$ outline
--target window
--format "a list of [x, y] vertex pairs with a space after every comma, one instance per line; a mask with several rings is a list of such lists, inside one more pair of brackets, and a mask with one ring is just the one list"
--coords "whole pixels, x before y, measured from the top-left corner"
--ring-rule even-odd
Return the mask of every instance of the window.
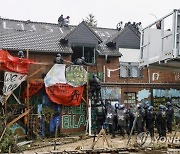
[[142, 77], [142, 71], [140, 67], [139, 69], [138, 63], [132, 63], [128, 62], [130, 63], [125, 62], [121, 62], [120, 65], [120, 77], [124, 77], [125, 79], [125, 77], [138, 78]]
[[126, 104], [130, 104], [128, 105], [133, 104], [135, 105], [136, 103], [136, 93], [128, 92], [130, 93], [124, 93], [124, 103]]
[[73, 46], [72, 49], [72, 51], [73, 49], [72, 60], [74, 63], [75, 59], [79, 58], [84, 57], [86, 62], [89, 63], [95, 63], [95, 48], [93, 47], [77, 46]]

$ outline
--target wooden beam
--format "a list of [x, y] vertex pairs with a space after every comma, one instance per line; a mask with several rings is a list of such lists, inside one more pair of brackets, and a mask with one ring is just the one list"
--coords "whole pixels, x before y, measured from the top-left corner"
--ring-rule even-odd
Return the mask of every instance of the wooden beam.
[[29, 78], [30, 78], [42, 70], [45, 66], [43, 66], [30, 75], [29, 74]]
[[30, 112], [30, 109], [26, 111], [13, 120], [7, 124], [7, 127], [11, 126], [13, 124], [20, 119], [25, 116]]

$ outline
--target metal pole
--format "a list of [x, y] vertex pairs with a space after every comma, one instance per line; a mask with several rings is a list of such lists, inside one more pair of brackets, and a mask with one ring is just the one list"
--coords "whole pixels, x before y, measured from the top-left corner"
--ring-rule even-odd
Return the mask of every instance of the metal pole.
[[55, 135], [54, 146], [54, 150], [56, 150], [56, 145], [57, 135], [58, 129], [59, 119], [57, 119], [56, 124]]
[[137, 120], [137, 115], [138, 115], [136, 111], [136, 114], [135, 119], [134, 119], [132, 128], [130, 133], [126, 147], [127, 148], [129, 144], [133, 131]]

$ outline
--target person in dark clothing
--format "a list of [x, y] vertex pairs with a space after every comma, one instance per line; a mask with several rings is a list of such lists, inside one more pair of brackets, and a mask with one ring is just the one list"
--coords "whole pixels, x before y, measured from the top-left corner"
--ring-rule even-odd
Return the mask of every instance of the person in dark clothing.
[[105, 123], [107, 124], [109, 128], [109, 132], [112, 136], [113, 139], [115, 136], [115, 125], [114, 120], [115, 122], [114, 118], [115, 120], [115, 114], [116, 116], [115, 110], [112, 106], [111, 103], [108, 103], [107, 109], [105, 110], [107, 110]]
[[114, 122], [115, 124], [115, 131], [118, 131], [119, 129], [118, 124], [117, 113], [119, 109], [119, 105], [120, 107], [119, 103], [116, 103], [115, 106], [115, 114], [116, 112], [115, 117], [114, 121], [115, 120]]
[[120, 129], [120, 132], [121, 136], [125, 137], [123, 136], [125, 136], [125, 131], [127, 131], [127, 110], [124, 105], [123, 103], [122, 105], [120, 105], [119, 109], [117, 111], [117, 117], [118, 125]]
[[137, 116], [136, 114], [137, 118], [136, 122], [137, 132], [138, 134], [144, 131], [143, 125], [145, 113], [142, 103], [138, 103], [140, 104], [137, 104]]
[[93, 80], [92, 78], [89, 82], [90, 88], [90, 92], [92, 97], [97, 99], [100, 98], [101, 94], [101, 84], [99, 80], [99, 79], [95, 73], [93, 76]]
[[63, 64], [64, 62], [64, 61], [60, 53], [58, 53], [55, 58], [54, 61], [55, 64]]
[[146, 121], [147, 119], [146, 126], [147, 129], [150, 133], [151, 137], [154, 137], [154, 129], [155, 115], [153, 106], [149, 106], [147, 110], [147, 114], [146, 117], [147, 115]]
[[147, 101], [144, 105], [145, 116], [144, 116], [143, 129], [145, 126], [146, 130], [148, 129], [147, 126], [147, 122], [148, 122], [147, 118], [147, 114], [149, 106], [150, 106], [148, 102]]
[[159, 108], [156, 114], [156, 119], [155, 124], [158, 131], [159, 137], [159, 138], [164, 137], [166, 137], [166, 107], [163, 105], [159, 105]]
[[62, 14], [61, 15], [58, 19], [58, 23], [60, 27], [62, 27], [64, 23], [64, 18]]
[[75, 59], [74, 64], [75, 65], [81, 65], [90, 66], [94, 66], [94, 65], [86, 62], [84, 57], [79, 58]]
[[173, 106], [171, 102], [167, 102], [166, 105], [167, 109], [166, 113], [167, 121], [167, 129], [169, 133], [172, 133], [172, 124], [174, 115], [174, 111]]
[[161, 21], [158, 21], [156, 24], [156, 28], [159, 29], [161, 29]]
[[97, 130], [96, 134], [98, 134], [103, 126], [103, 125], [105, 121], [105, 108], [102, 103], [101, 101], [97, 100], [97, 102], [95, 108], [95, 120], [97, 128]]

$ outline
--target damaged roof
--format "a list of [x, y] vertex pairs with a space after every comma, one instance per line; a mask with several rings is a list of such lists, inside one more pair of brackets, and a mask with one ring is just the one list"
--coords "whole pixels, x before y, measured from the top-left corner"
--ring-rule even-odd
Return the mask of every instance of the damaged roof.
[[8, 50], [28, 50], [36, 52], [41, 52], [58, 53], [56, 52], [71, 54], [69, 53], [73, 53], [72, 49], [65, 43], [61, 42], [62, 39], [67, 39], [77, 30], [80, 25], [84, 24], [87, 29], [91, 32], [94, 38], [98, 43], [97, 49], [96, 50], [98, 51], [99, 55], [122, 56], [122, 54], [114, 47], [108, 47], [106, 44], [109, 39], [119, 32], [117, 29], [100, 28], [96, 27], [91, 27], [87, 26], [84, 21], [82, 22], [77, 26], [69, 25], [69, 27], [61, 27], [57, 24], [51, 23], [37, 22], [33, 22], [29, 20], [27, 21], [8, 19], [0, 18], [0, 48]]

